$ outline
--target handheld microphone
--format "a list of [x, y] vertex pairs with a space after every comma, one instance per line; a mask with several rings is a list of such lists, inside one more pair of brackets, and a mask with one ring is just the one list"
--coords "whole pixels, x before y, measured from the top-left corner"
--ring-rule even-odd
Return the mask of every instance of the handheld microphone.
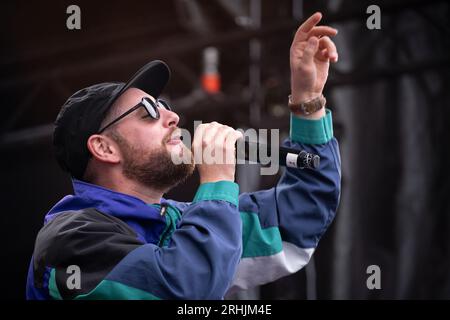
[[[317, 155], [306, 151], [280, 146], [279, 149], [279, 165], [284, 166], [301, 169], [318, 169], [320, 164], [320, 157]], [[238, 140], [236, 144], [236, 158], [242, 160], [249, 161], [249, 163], [261, 163], [260, 154], [260, 149], [269, 157], [271, 157], [271, 145], [243, 140]]]

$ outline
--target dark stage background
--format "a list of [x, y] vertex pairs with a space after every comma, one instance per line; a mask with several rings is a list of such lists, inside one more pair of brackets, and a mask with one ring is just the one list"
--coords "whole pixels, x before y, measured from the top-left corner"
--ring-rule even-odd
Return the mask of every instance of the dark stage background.
[[[296, 274], [268, 285], [238, 294], [233, 298], [290, 299], [448, 299], [450, 295], [450, 142], [450, 85], [450, 4], [446, 1], [385, 1], [209, 0], [172, 0], [168, 1], [3, 1], [0, 12], [0, 106], [1, 246], [1, 299], [23, 299], [27, 269], [36, 236], [45, 214], [57, 200], [71, 191], [70, 179], [58, 167], [53, 157], [51, 145], [52, 123], [66, 98], [80, 88], [103, 81], [126, 81], [140, 66], [153, 59], [165, 60], [172, 69], [172, 80], [165, 93], [183, 120], [180, 125], [192, 130], [194, 120], [216, 121], [242, 128], [280, 128], [282, 134], [287, 135], [289, 117], [286, 102], [289, 91], [289, 48], [294, 32], [303, 19], [318, 10], [324, 14], [324, 22], [340, 29], [335, 41], [340, 55], [339, 64], [332, 66], [325, 94], [334, 115], [335, 133], [341, 144], [343, 184], [341, 203], [336, 219], [322, 241], [310, 265]], [[221, 94], [207, 94], [201, 87], [202, 51], [209, 46], [217, 47], [220, 54]], [[243, 191], [272, 186], [278, 177], [261, 177], [254, 168], [240, 168], [237, 175]], [[199, 178], [194, 177], [185, 184], [171, 191], [168, 197], [191, 201]], [[81, 9], [81, 30], [69, 31], [66, 27], [66, 7], [76, 3]], [[367, 6], [377, 4], [381, 10], [381, 30], [369, 30], [366, 26]], [[368, 290], [366, 267], [373, 264], [381, 267], [381, 290]]]

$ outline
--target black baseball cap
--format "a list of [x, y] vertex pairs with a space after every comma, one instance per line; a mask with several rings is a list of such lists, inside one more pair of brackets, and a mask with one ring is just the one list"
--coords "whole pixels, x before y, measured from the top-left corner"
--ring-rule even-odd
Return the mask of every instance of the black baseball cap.
[[70, 173], [73, 178], [82, 179], [84, 173], [89, 159], [91, 155], [87, 147], [88, 138], [92, 135], [98, 132], [101, 124], [113, 103], [124, 91], [131, 87], [140, 89], [157, 99], [170, 79], [170, 69], [163, 61], [155, 60], [148, 63], [139, 70], [135, 74], [127, 83], [119, 82], [109, 82], [96, 84], [80, 90], [75, 93], [65, 102], [60, 111], [55, 122], [55, 127], [53, 137], [53, 143], [57, 160], [62, 169]]

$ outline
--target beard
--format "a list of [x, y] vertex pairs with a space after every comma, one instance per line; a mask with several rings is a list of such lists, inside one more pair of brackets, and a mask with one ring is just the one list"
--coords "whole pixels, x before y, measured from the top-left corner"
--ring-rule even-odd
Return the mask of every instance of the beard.
[[[165, 138], [161, 146], [156, 149], [150, 151], [140, 146], [135, 146], [131, 144], [122, 136], [115, 132], [112, 137], [117, 142], [123, 153], [123, 174], [128, 178], [136, 181], [148, 187], [166, 192], [177, 185], [183, 182], [193, 173], [195, 166], [193, 159], [188, 163], [175, 164], [172, 160], [170, 152], [167, 150], [165, 142], [167, 139]], [[183, 145], [183, 152], [191, 152]], [[166, 137], [171, 137], [172, 132]]]

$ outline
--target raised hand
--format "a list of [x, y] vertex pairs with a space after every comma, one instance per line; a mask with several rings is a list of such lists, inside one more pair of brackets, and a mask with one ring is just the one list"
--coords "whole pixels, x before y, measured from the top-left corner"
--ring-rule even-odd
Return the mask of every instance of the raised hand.
[[290, 53], [291, 81], [291, 89], [292, 101], [295, 103], [305, 102], [321, 95], [328, 76], [330, 62], [338, 62], [338, 55], [336, 47], [330, 37], [337, 35], [337, 30], [328, 26], [317, 26], [322, 17], [322, 13], [318, 12], [309, 17], [298, 29], [291, 46]]

